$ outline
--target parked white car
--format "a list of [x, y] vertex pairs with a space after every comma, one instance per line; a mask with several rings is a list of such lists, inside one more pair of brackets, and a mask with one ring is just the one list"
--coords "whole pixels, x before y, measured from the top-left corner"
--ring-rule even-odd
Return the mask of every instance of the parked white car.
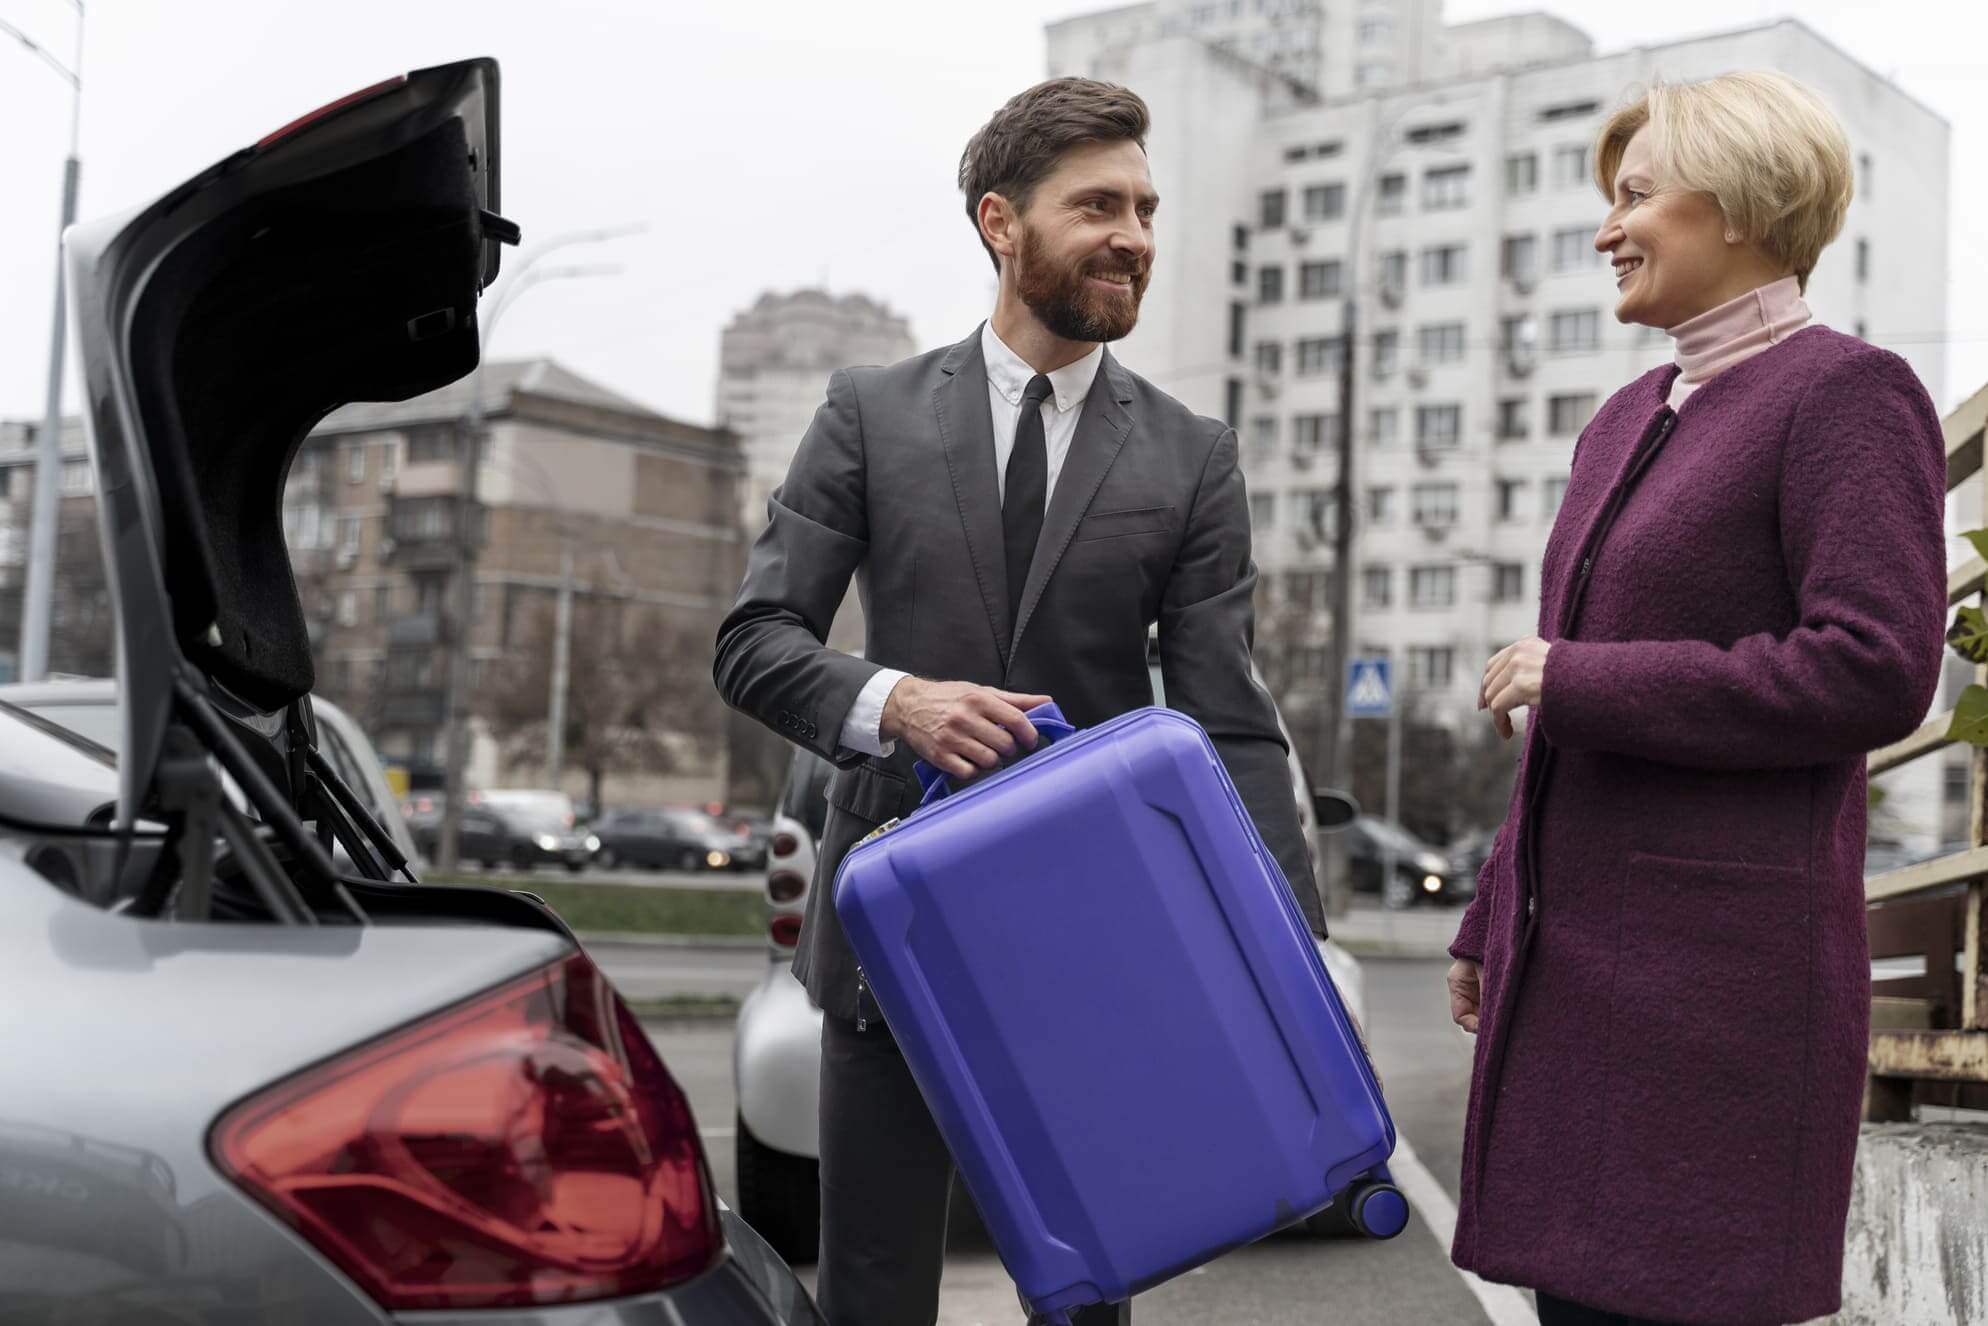
[[[825, 790], [832, 766], [807, 750], [796, 750], [775, 821], [767, 875], [769, 960], [765, 976], [740, 1007], [734, 1040], [735, 1146], [740, 1215], [789, 1263], [811, 1262], [817, 1255], [819, 1235], [818, 1103], [821, 1014], [790, 970], [815, 866], [815, 848], [826, 818]], [[1317, 796], [1294, 748], [1288, 763], [1301, 826], [1316, 872], [1320, 808], [1328, 814], [1327, 832], [1341, 828], [1359, 813], [1351, 798], [1331, 791]], [[1318, 942], [1324, 964], [1356, 1022], [1365, 1026], [1364, 975], [1356, 959], [1330, 939]], [[1345, 1223], [1330, 1209], [1306, 1222], [1313, 1233], [1337, 1233]], [[1150, 663], [1155, 703], [1165, 703], [1157, 656]], [[1293, 743], [1279, 714], [1288, 748]]]

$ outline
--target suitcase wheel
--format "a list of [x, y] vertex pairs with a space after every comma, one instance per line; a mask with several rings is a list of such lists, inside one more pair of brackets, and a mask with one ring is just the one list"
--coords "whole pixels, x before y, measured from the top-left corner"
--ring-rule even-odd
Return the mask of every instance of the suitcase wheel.
[[1391, 1239], [1403, 1231], [1408, 1221], [1409, 1210], [1405, 1197], [1389, 1182], [1369, 1181], [1357, 1185], [1345, 1195], [1346, 1208], [1353, 1223], [1362, 1234], [1377, 1240]]

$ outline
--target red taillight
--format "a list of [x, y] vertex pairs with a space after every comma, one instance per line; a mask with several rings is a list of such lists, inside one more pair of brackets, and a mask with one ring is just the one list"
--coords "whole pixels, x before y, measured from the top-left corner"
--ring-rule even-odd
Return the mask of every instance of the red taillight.
[[773, 943], [781, 948], [792, 948], [797, 946], [802, 926], [802, 917], [792, 914], [783, 914], [772, 917], [769, 926], [769, 933]]
[[807, 883], [802, 877], [792, 871], [775, 871], [769, 875], [766, 886], [769, 899], [775, 903], [789, 903], [797, 899], [806, 891]]
[[798, 849], [799, 844], [795, 835], [790, 832], [783, 831], [773, 834], [770, 844], [771, 854], [778, 859], [793, 855]]
[[403, 73], [332, 101], [304, 115], [257, 141], [255, 149], [265, 148], [299, 131], [310, 124], [339, 110], [405, 83], [407, 78]]
[[678, 1284], [707, 1270], [723, 1251], [716, 1202], [689, 1104], [623, 1002], [588, 959], [577, 955], [299, 1075], [233, 1108], [214, 1126], [209, 1147], [219, 1167], [291, 1225], [389, 1309], [456, 1309], [539, 1305], [628, 1295]]

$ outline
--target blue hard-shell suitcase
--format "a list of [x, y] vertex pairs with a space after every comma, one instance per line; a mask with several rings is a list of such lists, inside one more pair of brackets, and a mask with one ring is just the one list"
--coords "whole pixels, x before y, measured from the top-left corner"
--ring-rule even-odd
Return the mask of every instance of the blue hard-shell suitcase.
[[1395, 1135], [1374, 1074], [1298, 909], [1202, 728], [1180, 712], [1147, 707], [1078, 733], [1049, 705], [1029, 713], [1048, 746], [956, 793], [930, 769], [927, 803], [852, 848], [836, 876], [834, 904], [862, 970], [861, 1008], [882, 1010], [1001, 1255], [1031, 1309], [1056, 1319], [1084, 1303], [1121, 1300], [1342, 1200], [1361, 1230], [1385, 1238], [1405, 1226], [1408, 1208], [1385, 1174]]

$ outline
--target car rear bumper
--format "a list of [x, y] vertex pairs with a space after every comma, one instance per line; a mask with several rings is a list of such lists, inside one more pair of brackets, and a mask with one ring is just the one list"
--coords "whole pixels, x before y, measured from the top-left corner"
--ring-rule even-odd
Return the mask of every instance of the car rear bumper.
[[392, 1319], [413, 1326], [686, 1326], [825, 1326], [807, 1293], [784, 1262], [728, 1207], [721, 1212], [727, 1246], [723, 1260], [704, 1276], [671, 1290], [621, 1299], [532, 1309], [402, 1313]]

